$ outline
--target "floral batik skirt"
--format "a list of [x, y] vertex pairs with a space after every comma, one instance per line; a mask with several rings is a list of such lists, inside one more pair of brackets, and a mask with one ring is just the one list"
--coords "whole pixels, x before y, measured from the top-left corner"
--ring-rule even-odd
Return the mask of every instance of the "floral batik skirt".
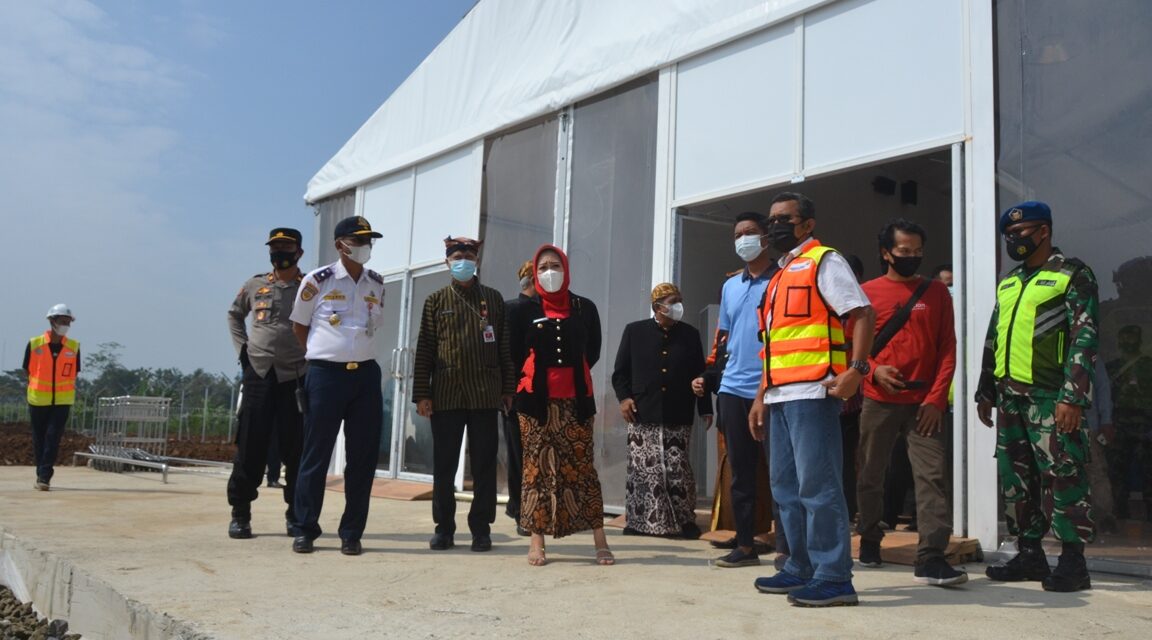
[[587, 530], [603, 527], [603, 501], [600, 482], [594, 465], [593, 442], [593, 417], [581, 422], [577, 420], [574, 399], [557, 399], [548, 401], [547, 421], [543, 423], [523, 413], [519, 414], [523, 452], [523, 477], [520, 524], [530, 532], [560, 537]]
[[694, 475], [688, 459], [688, 448], [692, 429], [692, 425], [629, 424], [627, 431], [629, 457], [626, 488], [626, 518], [628, 527], [642, 533], [657, 535], [680, 535], [685, 524], [695, 522], [696, 491]]

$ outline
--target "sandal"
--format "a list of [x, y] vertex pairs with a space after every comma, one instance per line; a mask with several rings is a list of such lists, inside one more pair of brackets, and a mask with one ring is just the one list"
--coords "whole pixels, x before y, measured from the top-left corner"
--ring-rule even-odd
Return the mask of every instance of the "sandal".
[[530, 548], [528, 555], [528, 563], [532, 566], [543, 566], [547, 564], [547, 560], [544, 547], [543, 546], [539, 548]]
[[604, 566], [615, 565], [615, 559], [611, 550], [607, 548], [597, 548], [595, 554], [596, 564]]

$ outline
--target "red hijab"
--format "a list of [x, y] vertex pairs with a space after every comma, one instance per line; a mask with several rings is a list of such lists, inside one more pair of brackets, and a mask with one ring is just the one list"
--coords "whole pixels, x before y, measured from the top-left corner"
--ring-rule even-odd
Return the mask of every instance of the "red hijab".
[[[545, 315], [549, 318], [568, 318], [570, 313], [570, 304], [569, 289], [570, 279], [568, 257], [560, 248], [550, 244], [544, 244], [536, 252], [533, 261], [533, 278], [535, 290], [540, 297]], [[563, 284], [559, 291], [552, 293], [545, 291], [538, 280], [538, 266], [541, 256], [544, 252], [552, 252], [558, 255], [564, 271]]]

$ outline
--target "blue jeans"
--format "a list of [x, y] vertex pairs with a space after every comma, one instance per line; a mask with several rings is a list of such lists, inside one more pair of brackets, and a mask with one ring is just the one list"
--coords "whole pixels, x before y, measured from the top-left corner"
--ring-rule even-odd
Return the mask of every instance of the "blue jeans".
[[839, 417], [842, 401], [832, 397], [823, 399], [795, 400], [769, 405], [771, 418], [770, 472], [773, 495], [780, 510], [780, 517], [791, 553], [783, 571], [801, 578], [840, 582], [852, 580], [849, 520], [842, 484], [842, 444]]

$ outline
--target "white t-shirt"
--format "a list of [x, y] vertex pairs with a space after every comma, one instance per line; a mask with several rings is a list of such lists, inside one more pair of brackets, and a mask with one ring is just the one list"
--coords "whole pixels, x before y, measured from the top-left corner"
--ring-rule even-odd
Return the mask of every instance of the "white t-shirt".
[[[820, 294], [835, 314], [841, 317], [858, 308], [870, 306], [870, 302], [857, 281], [851, 267], [843, 256], [835, 252], [828, 252], [822, 258], [818, 268], [817, 283]], [[765, 392], [764, 402], [768, 404], [805, 399], [822, 399], [827, 397], [827, 390], [820, 381], [795, 383], [770, 388]], [[783, 268], [807, 249], [811, 242], [809, 238], [779, 260], [779, 264]], [[773, 293], [770, 286], [767, 299], [772, 299]], [[823, 379], [832, 379], [834, 375], [830, 374]], [[767, 319], [771, 321], [771, 313], [769, 309]]]

